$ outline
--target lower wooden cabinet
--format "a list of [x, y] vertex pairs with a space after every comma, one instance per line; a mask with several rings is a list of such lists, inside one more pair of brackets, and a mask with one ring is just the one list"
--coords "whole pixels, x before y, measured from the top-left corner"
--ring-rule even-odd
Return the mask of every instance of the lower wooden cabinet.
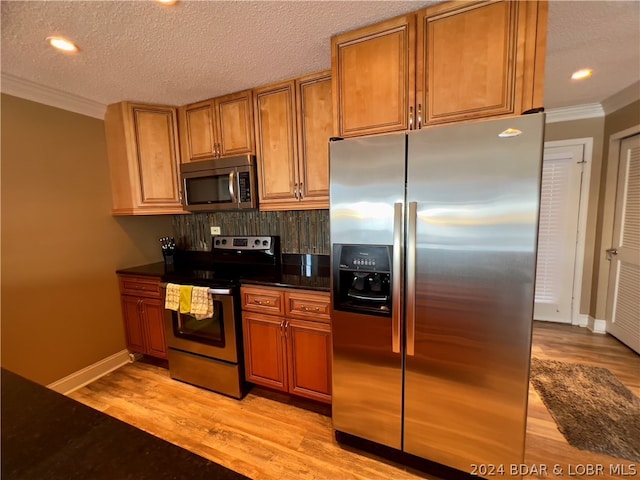
[[160, 279], [153, 277], [136, 277], [120, 275], [120, 283], [121, 301], [127, 348], [132, 352], [144, 354], [160, 358], [167, 359], [167, 352], [164, 324], [164, 304], [159, 287]]
[[[242, 292], [244, 345], [246, 377], [247, 381], [274, 389], [328, 403], [331, 403], [331, 336], [330, 319], [328, 313], [329, 297], [328, 293], [324, 293], [263, 287], [243, 287]], [[284, 305], [284, 315], [273, 314], [274, 303]]]

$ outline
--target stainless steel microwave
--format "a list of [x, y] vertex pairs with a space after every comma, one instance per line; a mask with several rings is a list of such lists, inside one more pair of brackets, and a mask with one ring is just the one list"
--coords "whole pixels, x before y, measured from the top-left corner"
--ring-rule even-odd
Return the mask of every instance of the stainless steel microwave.
[[256, 209], [257, 203], [256, 167], [255, 157], [251, 155], [240, 156], [182, 164], [180, 168], [183, 185], [183, 202], [185, 210], [192, 211], [205, 211], [251, 209]]

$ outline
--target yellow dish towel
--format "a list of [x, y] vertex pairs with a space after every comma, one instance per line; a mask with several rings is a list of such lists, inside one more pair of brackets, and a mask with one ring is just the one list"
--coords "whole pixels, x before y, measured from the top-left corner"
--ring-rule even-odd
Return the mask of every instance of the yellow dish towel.
[[213, 317], [213, 300], [208, 288], [209, 287], [193, 287], [192, 293], [190, 314], [198, 320]]
[[189, 285], [180, 285], [179, 289], [180, 291], [180, 313], [190, 313], [191, 309], [191, 305], [192, 291], [194, 287]]
[[166, 288], [165, 305], [165, 309], [173, 310], [178, 312], [180, 300], [180, 286], [176, 284], [168, 283]]

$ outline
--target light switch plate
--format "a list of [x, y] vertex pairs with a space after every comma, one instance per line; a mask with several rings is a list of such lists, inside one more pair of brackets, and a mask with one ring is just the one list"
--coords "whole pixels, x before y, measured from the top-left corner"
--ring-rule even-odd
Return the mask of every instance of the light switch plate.
[[210, 230], [211, 235], [219, 235], [221, 234], [221, 230], [219, 226], [212, 226], [211, 225]]

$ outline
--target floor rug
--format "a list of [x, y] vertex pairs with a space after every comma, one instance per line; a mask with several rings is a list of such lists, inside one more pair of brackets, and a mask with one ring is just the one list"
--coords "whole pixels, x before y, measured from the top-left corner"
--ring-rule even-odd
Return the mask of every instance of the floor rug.
[[640, 400], [615, 377], [610, 371], [604, 368], [533, 358], [531, 364], [531, 381], [568, 443], [577, 448], [632, 461], [640, 462]]

